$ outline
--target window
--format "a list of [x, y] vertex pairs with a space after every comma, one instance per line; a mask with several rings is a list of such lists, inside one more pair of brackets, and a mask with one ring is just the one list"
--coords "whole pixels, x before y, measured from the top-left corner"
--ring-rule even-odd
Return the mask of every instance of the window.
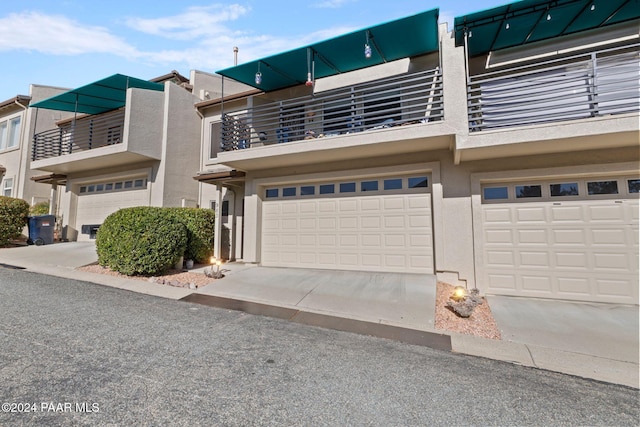
[[351, 193], [356, 191], [356, 184], [355, 182], [352, 182], [348, 183], [341, 183], [340, 186], [340, 193]]
[[7, 144], [7, 121], [0, 123], [0, 150], [2, 150], [6, 148]]
[[105, 191], [104, 190], [104, 184], [100, 184], [96, 185], [96, 190], [94, 191], [99, 192]]
[[613, 180], [609, 181], [588, 182], [587, 185], [588, 194], [591, 195], [616, 194], [618, 194], [618, 186], [617, 181]]
[[541, 185], [526, 185], [522, 186], [516, 186], [516, 198], [535, 198], [542, 197]]
[[640, 193], [640, 179], [631, 179], [633, 180], [628, 180], [628, 189], [629, 193]]
[[229, 202], [228, 200], [224, 200], [222, 203], [221, 208], [221, 215], [222, 217], [229, 216]]
[[125, 189], [128, 189], [133, 187], [133, 181], [125, 181], [124, 186]]
[[95, 185], [89, 185], [87, 188], [87, 192], [95, 192]]
[[80, 189], [80, 194], [86, 193], [87, 191], [87, 187], [85, 186], [81, 186]]
[[362, 182], [361, 183], [361, 190], [362, 192], [371, 191], [378, 191], [378, 181], [364, 181]]
[[315, 193], [315, 187], [313, 186], [302, 186], [300, 189], [300, 195], [303, 196], [310, 195], [314, 195]]
[[550, 194], [552, 197], [569, 196], [575, 196], [579, 195], [578, 184], [574, 182], [575, 183], [570, 183], [550, 184]]
[[121, 182], [116, 182], [114, 185], [115, 189], [118, 190], [122, 189], [123, 185], [123, 183]]
[[4, 181], [2, 192], [3, 196], [10, 197], [12, 197], [13, 187], [13, 178], [5, 178]]
[[138, 179], [134, 181], [134, 186], [135, 188], [139, 188], [144, 187], [145, 181], [144, 179]]
[[21, 118], [17, 117], [10, 120], [9, 133], [8, 143], [7, 148], [17, 147], [19, 143], [20, 132], [20, 128]]
[[505, 187], [488, 187], [483, 189], [483, 195], [485, 200], [493, 200], [508, 199], [508, 189], [505, 185]]
[[288, 188], [283, 188], [283, 197], [291, 197], [296, 196], [296, 187], [286, 187]]
[[105, 191], [111, 191], [113, 188], [113, 183], [107, 183], [109, 184], [105, 184]]
[[402, 179], [400, 178], [396, 178], [392, 179], [388, 179], [384, 180], [384, 190], [393, 190], [402, 189]]
[[335, 192], [335, 188], [334, 184], [326, 184], [324, 185], [320, 185], [320, 194], [332, 194]]
[[408, 182], [409, 188], [417, 188], [428, 187], [428, 181], [427, 177], [409, 177]]
[[266, 198], [277, 198], [279, 195], [279, 190], [276, 188], [272, 189], [267, 189], [266, 192]]

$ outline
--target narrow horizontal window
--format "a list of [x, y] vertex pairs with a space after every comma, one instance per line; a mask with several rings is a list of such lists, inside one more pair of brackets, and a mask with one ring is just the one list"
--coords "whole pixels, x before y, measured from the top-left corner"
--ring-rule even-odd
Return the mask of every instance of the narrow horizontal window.
[[300, 194], [301, 196], [314, 195], [315, 193], [315, 186], [302, 186], [300, 189]]
[[505, 185], [505, 187], [488, 187], [483, 189], [483, 195], [485, 200], [493, 200], [508, 199], [508, 189]]
[[571, 196], [575, 196], [579, 195], [578, 184], [576, 183], [562, 183], [558, 184], [550, 184], [550, 194], [552, 197]]
[[267, 189], [266, 192], [266, 198], [277, 198], [279, 195], [279, 191], [276, 187], [275, 189]]
[[132, 188], [133, 186], [133, 181], [125, 181], [124, 186], [125, 189]]
[[340, 193], [351, 193], [356, 191], [356, 183], [354, 182], [350, 182], [352, 183], [341, 183], [340, 186]]
[[618, 194], [618, 183], [614, 179], [610, 181], [604, 181], [588, 182], [587, 185], [588, 194], [591, 195], [616, 194]]
[[134, 187], [139, 188], [143, 187], [144, 185], [144, 179], [136, 179], [134, 183]]
[[409, 177], [408, 182], [409, 188], [424, 188], [428, 187], [428, 181], [427, 177]]
[[113, 189], [113, 183], [107, 183], [109, 184], [105, 184], [105, 191], [109, 191]]
[[331, 194], [335, 193], [335, 185], [333, 184], [326, 184], [324, 185], [320, 185], [319, 189], [319, 193], [322, 194]]
[[96, 192], [100, 192], [104, 191], [104, 184], [100, 184], [96, 185]]
[[531, 185], [527, 186], [516, 186], [516, 198], [537, 198], [542, 197], [541, 185]]
[[396, 179], [388, 179], [384, 180], [384, 190], [393, 190], [402, 189], [402, 181], [401, 177]]
[[81, 185], [80, 190], [81, 195], [82, 193], [86, 193], [87, 192], [87, 188], [86, 186], [82, 186]]
[[283, 188], [283, 197], [291, 197], [296, 196], [296, 187], [286, 187], [288, 188]]
[[95, 192], [95, 186], [93, 185], [89, 185], [87, 188], [87, 192]]
[[377, 191], [378, 189], [378, 181], [365, 181], [361, 182], [361, 190], [362, 192], [371, 191]]
[[628, 180], [628, 189], [629, 193], [640, 193], [640, 179], [635, 179], [631, 180]]
[[118, 190], [123, 188], [123, 184], [122, 182], [118, 182], [116, 183], [115, 184], [115, 189]]

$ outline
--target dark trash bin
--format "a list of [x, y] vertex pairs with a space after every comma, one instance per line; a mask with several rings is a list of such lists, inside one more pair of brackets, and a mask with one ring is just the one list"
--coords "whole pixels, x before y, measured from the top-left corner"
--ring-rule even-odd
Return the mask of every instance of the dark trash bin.
[[28, 227], [29, 235], [27, 241], [30, 245], [34, 244], [39, 246], [46, 244], [52, 244], [54, 241], [55, 217], [54, 215], [42, 215], [38, 216], [32, 216], [28, 217]]

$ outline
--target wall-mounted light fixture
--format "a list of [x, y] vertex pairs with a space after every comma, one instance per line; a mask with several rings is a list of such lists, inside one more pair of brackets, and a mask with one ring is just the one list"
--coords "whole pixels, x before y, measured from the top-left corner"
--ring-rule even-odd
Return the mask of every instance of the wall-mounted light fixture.
[[305, 83], [306, 86], [310, 87], [314, 85], [314, 75], [315, 61], [313, 57], [314, 56], [311, 48], [307, 48], [307, 65], [308, 67], [307, 80]]

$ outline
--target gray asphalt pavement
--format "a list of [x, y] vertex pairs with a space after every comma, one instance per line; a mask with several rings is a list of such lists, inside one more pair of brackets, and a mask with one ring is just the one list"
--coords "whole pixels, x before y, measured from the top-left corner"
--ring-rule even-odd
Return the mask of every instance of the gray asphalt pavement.
[[275, 319], [165, 299], [87, 283], [0, 267], [0, 425], [182, 425], [189, 426], [314, 425], [342, 426], [467, 425], [577, 425], [636, 426], [640, 424], [639, 390], [521, 366], [354, 334], [312, 327]]

